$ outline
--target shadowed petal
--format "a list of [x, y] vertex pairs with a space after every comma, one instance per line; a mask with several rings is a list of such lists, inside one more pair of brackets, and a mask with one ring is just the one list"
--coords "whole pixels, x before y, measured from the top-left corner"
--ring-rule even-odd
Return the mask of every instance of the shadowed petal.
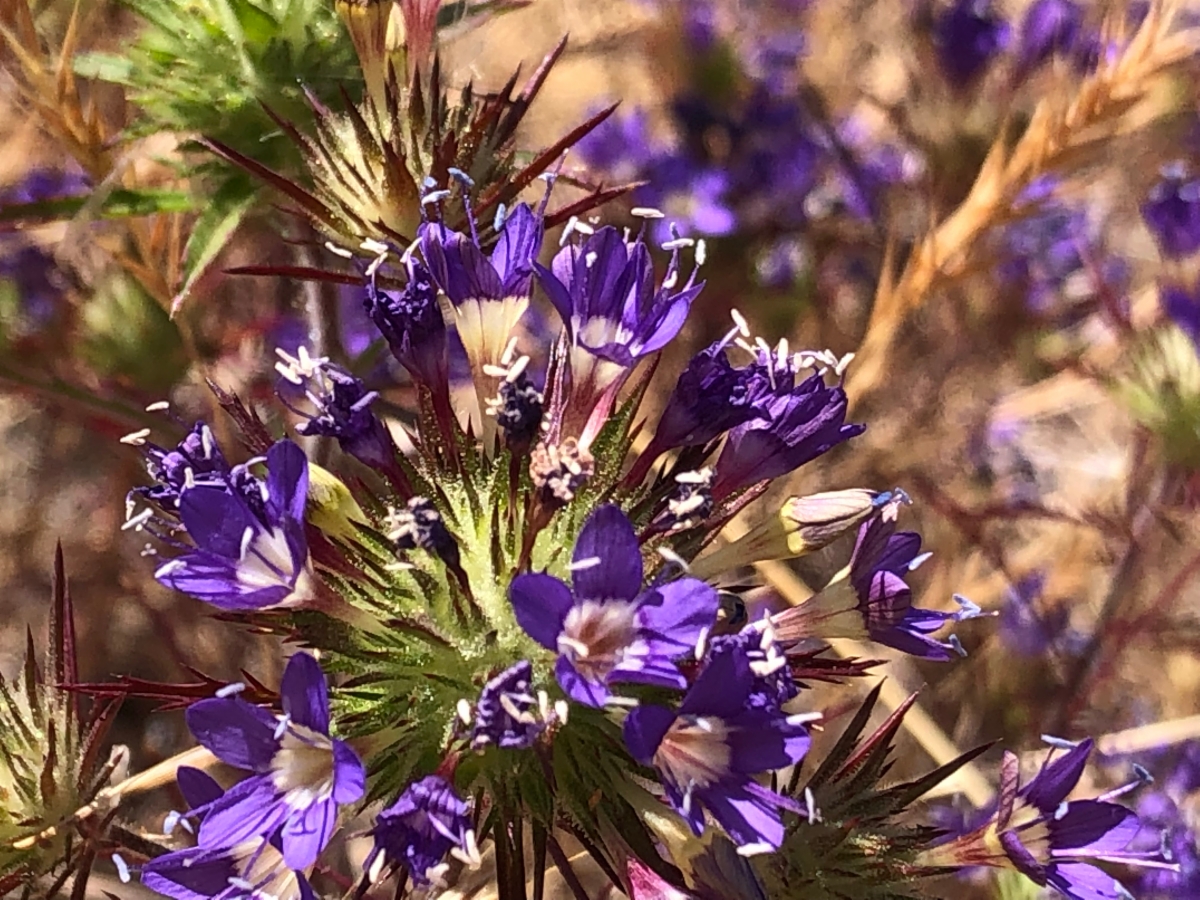
[[661, 706], [642, 704], [630, 711], [627, 716], [623, 728], [625, 742], [633, 758], [643, 764], [650, 764], [664, 736], [676, 717], [674, 711]]
[[199, 549], [234, 561], [240, 559], [244, 533], [248, 527], [258, 532], [262, 526], [253, 516], [241, 499], [220, 488], [205, 486], [199, 486], [184, 490], [180, 502], [180, 517], [188, 533]]
[[216, 781], [204, 771], [190, 766], [180, 766], [176, 773], [176, 779], [179, 789], [190, 809], [197, 809], [215, 801], [223, 795], [224, 791]]
[[[599, 508], [589, 517], [578, 536], [573, 555], [572, 582], [575, 596], [581, 599], [600, 600], [633, 600], [642, 589], [643, 565], [639, 546], [633, 526], [619, 507], [609, 504]], [[578, 568], [573, 567], [598, 559], [600, 563]]]
[[325, 676], [315, 658], [309, 654], [301, 652], [292, 655], [288, 662], [281, 682], [280, 693], [284, 712], [296, 723], [323, 734], [329, 734], [329, 715], [328, 694]]
[[738, 787], [723, 784], [720, 789], [699, 791], [704, 804], [734, 842], [740, 846], [765, 842], [777, 848], [784, 839], [784, 829], [780, 813], [776, 807]]
[[1101, 856], [1111, 853], [1119, 853], [1125, 849], [1139, 831], [1139, 819], [1134, 811], [1112, 803], [1094, 800], [1070, 801], [1064, 814], [1048, 821], [1052, 851], [1064, 851], [1063, 856]]
[[638, 612], [639, 622], [648, 640], [662, 651], [680, 655], [689, 654], [694, 650], [702, 632], [714, 625], [719, 604], [718, 593], [710, 585], [693, 578], [684, 578], [643, 594]]
[[142, 865], [142, 884], [155, 892], [177, 900], [208, 900], [228, 889], [230, 878], [235, 877], [237, 872], [227, 850], [196, 847], [159, 856], [148, 861]]
[[731, 653], [718, 656], [708, 662], [690, 689], [679, 709], [680, 715], [711, 715], [729, 719], [741, 712], [753, 687], [753, 675], [746, 660], [741, 654]]
[[242, 581], [243, 571], [237, 560], [204, 551], [197, 551], [182, 555], [160, 567], [155, 573], [155, 579], [165, 586], [228, 611], [237, 611], [265, 609], [281, 603], [294, 593], [294, 586], [284, 582], [264, 587], [257, 583], [247, 584]]
[[1079, 863], [1056, 864], [1049, 867], [1047, 883], [1072, 900], [1121, 900], [1130, 896], [1126, 890], [1110, 875], [1095, 867]]
[[308, 461], [303, 451], [291, 440], [283, 440], [274, 444], [268, 452], [267, 457], [269, 507], [274, 511], [274, 518], [289, 518], [297, 522], [303, 522], [308, 491]]
[[543, 573], [525, 573], [514, 578], [509, 587], [509, 598], [517, 621], [530, 637], [547, 649], [556, 650], [558, 637], [562, 631], [564, 619], [574, 604], [574, 599], [569, 588], [557, 578]]
[[564, 692], [572, 700], [590, 706], [598, 708], [603, 706], [610, 696], [610, 691], [605, 684], [585, 679], [573, 666], [568, 658], [561, 655], [557, 660], [555, 670], [557, 679]]
[[216, 755], [221, 761], [237, 768], [258, 772], [267, 771], [280, 742], [274, 735], [277, 723], [275, 717], [268, 711], [236, 698], [213, 698], [199, 701], [188, 708], [185, 716], [188, 727], [198, 742]]
[[1053, 813], [1079, 781], [1094, 743], [1089, 739], [1074, 747], [1042, 769], [1019, 793], [1019, 797], [1046, 814]]

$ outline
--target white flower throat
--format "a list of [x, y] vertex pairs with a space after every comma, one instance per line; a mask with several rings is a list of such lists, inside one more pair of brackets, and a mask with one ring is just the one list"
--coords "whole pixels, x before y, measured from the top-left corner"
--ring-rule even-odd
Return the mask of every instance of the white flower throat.
[[280, 746], [271, 761], [271, 775], [274, 786], [284, 796], [287, 803], [294, 808], [304, 808], [319, 800], [326, 799], [332, 794], [334, 777], [334, 760], [332, 739], [300, 725], [289, 723], [282, 736]]
[[623, 659], [625, 651], [638, 635], [637, 607], [628, 602], [616, 601], [601, 602], [589, 600], [572, 608], [564, 619], [563, 630], [558, 639], [559, 650], [570, 659], [576, 670], [587, 680], [601, 682]]
[[679, 788], [688, 794], [694, 788], [704, 788], [727, 777], [732, 759], [732, 752], [728, 742], [730, 728], [724, 720], [714, 717], [685, 715], [677, 718], [668, 729], [661, 742], [653, 760], [656, 767]]

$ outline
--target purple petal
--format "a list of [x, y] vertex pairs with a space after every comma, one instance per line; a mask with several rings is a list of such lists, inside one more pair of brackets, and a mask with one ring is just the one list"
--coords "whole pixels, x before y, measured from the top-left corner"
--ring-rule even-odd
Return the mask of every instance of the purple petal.
[[740, 846], [765, 842], [774, 847], [780, 846], [784, 837], [784, 828], [778, 808], [747, 791], [744, 786], [721, 783], [696, 792], [704, 804], [734, 842]]
[[643, 764], [650, 765], [667, 731], [675, 720], [675, 713], [666, 707], [643, 704], [634, 708], [628, 713], [623, 728], [625, 742], [633, 758]]
[[267, 772], [280, 743], [274, 734], [277, 723], [275, 717], [268, 711], [237, 698], [215, 698], [197, 701], [187, 709], [185, 716], [188, 727], [199, 743], [228, 765], [255, 772]]
[[537, 642], [548, 649], [557, 650], [557, 640], [562, 630], [565, 617], [574, 605], [574, 599], [569, 588], [557, 578], [543, 573], [525, 573], [514, 578], [509, 587], [509, 597], [516, 619], [525, 632]]
[[293, 869], [304, 869], [314, 864], [332, 836], [337, 824], [337, 802], [331, 797], [314, 802], [302, 810], [294, 810], [281, 834], [283, 855], [286, 864]]
[[[565, 284], [556, 277], [555, 273], [538, 263], [534, 261], [533, 270], [542, 289], [560, 316], [565, 327], [570, 328], [572, 317], [572, 303], [569, 290]], [[555, 264], [564, 253], [570, 253], [573, 248], [567, 247], [555, 257]]]
[[683, 578], [642, 594], [639, 600], [638, 618], [644, 635], [654, 650], [678, 656], [691, 653], [695, 648], [702, 632], [714, 625], [719, 604], [718, 593], [710, 585], [693, 578]]
[[908, 565], [920, 554], [921, 536], [915, 532], [900, 532], [891, 536], [888, 540], [885, 547], [874, 565], [874, 569], [890, 571], [898, 574], [902, 574], [908, 571]]
[[602, 707], [610, 696], [610, 691], [605, 684], [585, 679], [574, 667], [566, 656], [561, 656], [557, 660], [555, 670], [557, 679], [564, 692], [570, 699], [582, 704], [597, 708]]
[[491, 257], [492, 264], [503, 285], [503, 292], [511, 296], [528, 294], [530, 287], [529, 280], [532, 274], [532, 259], [537, 256], [542, 240], [542, 225], [540, 217], [535, 214], [527, 204], [521, 203], [510, 211]]
[[365, 769], [359, 757], [349, 745], [339, 740], [333, 740], [334, 772], [332, 798], [339, 804], [348, 804], [356, 802], [362, 797], [365, 791]]
[[1086, 864], [1074, 863], [1070, 864], [1053, 864], [1048, 867], [1047, 884], [1057, 890], [1071, 900], [1121, 900], [1130, 896], [1126, 890], [1110, 875], [1097, 868]]
[[1043, 768], [1019, 793], [1019, 797], [1047, 815], [1052, 814], [1075, 786], [1081, 776], [1092, 748], [1092, 742], [1089, 738], [1068, 751]]
[[1130, 809], [1105, 801], [1088, 800], [1069, 802], [1064, 815], [1052, 817], [1048, 823], [1052, 851], [1071, 851], [1063, 855], [1078, 856], [1102, 856], [1123, 851], [1139, 831], [1139, 817]]
[[745, 658], [739, 653], [725, 653], [709, 660], [690, 689], [679, 709], [680, 715], [712, 715], [724, 718], [732, 718], [742, 711], [754, 684], [753, 675]]
[[240, 560], [243, 535], [248, 527], [258, 532], [262, 528], [241, 499], [220, 488], [208, 486], [198, 486], [184, 490], [180, 502], [180, 517], [189, 535], [199, 549], [232, 560]]
[[421, 251], [434, 280], [455, 306], [468, 301], [498, 300], [503, 298], [503, 287], [491, 263], [471, 240], [438, 224], [431, 223], [420, 228]]
[[239, 611], [263, 609], [279, 604], [293, 594], [294, 586], [283, 582], [276, 586], [264, 587], [243, 584], [240, 579], [240, 568], [237, 560], [202, 551], [181, 555], [155, 572], [155, 579], [167, 587], [229, 611]]
[[609, 683], [617, 682], [638, 683], [685, 690], [688, 681], [680, 672], [672, 657], [654, 653], [651, 647], [640, 640], [627, 648], [622, 661], [616, 665], [606, 678]]
[[237, 872], [227, 850], [194, 847], [150, 859], [142, 867], [142, 883], [151, 890], [175, 900], [209, 900], [229, 888], [229, 879], [236, 876]]
[[191, 810], [202, 807], [217, 800], [223, 795], [224, 791], [216, 781], [204, 771], [190, 766], [180, 766], [176, 773], [176, 780], [180, 791]]
[[798, 726], [790, 726], [771, 714], [756, 712], [737, 717], [735, 727], [731, 729], [728, 740], [732, 753], [730, 763], [731, 770], [747, 775], [752, 775], [782, 768], [796, 763], [806, 754], [811, 741], [804, 729]]
[[308, 491], [308, 461], [303, 451], [291, 440], [283, 440], [274, 444], [267, 453], [267, 464], [268, 506], [274, 514], [275, 520], [290, 519], [296, 522], [303, 522]]
[[[610, 504], [599, 508], [588, 518], [578, 536], [573, 554], [572, 573], [573, 593], [582, 600], [633, 600], [641, 591], [643, 575], [643, 563], [636, 534], [631, 523], [618, 506]], [[584, 563], [591, 563], [586, 567], [574, 568]]]
[[324, 735], [329, 733], [329, 711], [327, 686], [325, 676], [315, 658], [307, 653], [300, 652], [292, 655], [288, 662], [281, 682], [280, 695], [284, 712], [296, 723]]
[[197, 842], [203, 847], [231, 847], [243, 842], [272, 833], [284, 823], [290, 809], [278, 795], [270, 775], [261, 775], [248, 778], [230, 788], [202, 819]]

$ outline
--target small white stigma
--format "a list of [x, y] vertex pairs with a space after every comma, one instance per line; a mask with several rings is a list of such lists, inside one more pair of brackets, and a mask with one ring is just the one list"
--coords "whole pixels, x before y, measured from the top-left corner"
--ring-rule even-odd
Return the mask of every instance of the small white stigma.
[[588, 570], [601, 565], [601, 558], [597, 556], [595, 557], [590, 557], [574, 561], [568, 566], [569, 571], [576, 572]]
[[456, 712], [459, 719], [466, 725], [470, 725], [472, 721], [472, 712], [470, 703], [465, 699], [459, 699], [456, 705]]
[[146, 543], [139, 554], [142, 558], [157, 556], [159, 551], [149, 543]]
[[677, 237], [665, 242], [661, 246], [662, 250], [670, 252], [695, 246], [696, 242], [694, 239], [683, 237]]
[[465, 835], [463, 848], [455, 847], [451, 849], [450, 855], [459, 860], [472, 869], [476, 869], [482, 864], [482, 860], [474, 830], [468, 830]]
[[744, 315], [735, 308], [730, 310], [730, 314], [739, 334], [744, 338], [749, 338], [751, 333], [748, 322]]
[[219, 698], [227, 698], [246, 691], [246, 685], [241, 682], [235, 682], [222, 687], [215, 692], [215, 696]]
[[130, 870], [128, 865], [124, 859], [117, 853], [113, 853], [111, 858], [113, 863], [117, 870], [118, 877], [122, 884], [127, 884], [130, 882]]
[[353, 259], [354, 255], [350, 250], [336, 245], [331, 242], [325, 242], [323, 246], [329, 252], [339, 257], [347, 259]]
[[384, 866], [386, 861], [384, 853], [378, 853], [367, 872], [368, 883], [375, 884], [379, 881]]
[[666, 561], [678, 567], [682, 573], [686, 573], [690, 571], [690, 567], [687, 561], [670, 547], [662, 546], [657, 549], [658, 554]]
[[278, 717], [278, 723], [275, 729], [273, 736], [275, 740], [280, 740], [286, 732], [292, 718], [286, 714], [283, 715]]
[[776, 848], [771, 844], [767, 842], [756, 842], [742, 845], [737, 848], [737, 854], [743, 857], [748, 857], [773, 852]]
[[711, 626], [704, 626], [701, 630], [695, 649], [695, 659], [700, 662], [706, 654], [708, 642], [711, 630]]
[[147, 507], [140, 512], [128, 518], [121, 526], [122, 531], [132, 530], [141, 531], [145, 523], [153, 516], [153, 512], [151, 508]]
[[638, 218], [651, 219], [661, 219], [666, 216], [661, 210], [651, 207], [635, 207], [630, 210], [630, 215]]
[[144, 428], [125, 435], [120, 438], [121, 443], [134, 446], [141, 446], [146, 443], [146, 439], [151, 433], [151, 429]]
[[280, 357], [280, 362], [276, 362], [275, 369], [283, 377], [292, 383], [302, 386], [304, 379], [313, 377], [330, 361], [326, 357], [313, 357], [305, 345], [300, 345], [295, 356], [280, 348], [276, 348], [276, 355]]
[[157, 401], [150, 404], [145, 407], [145, 412], [155, 412], [166, 411], [170, 409], [170, 405], [169, 401], [164, 400], [160, 401]]
[[388, 245], [382, 242], [369, 238], [365, 238], [360, 244], [360, 248], [370, 253], [377, 255], [386, 255], [389, 251]]

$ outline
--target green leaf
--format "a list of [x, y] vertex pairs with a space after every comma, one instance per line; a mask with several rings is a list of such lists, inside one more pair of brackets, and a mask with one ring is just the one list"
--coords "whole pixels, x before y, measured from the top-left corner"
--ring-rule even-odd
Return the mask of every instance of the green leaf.
[[[117, 188], [108, 193], [100, 203], [97, 212], [100, 218], [117, 219], [165, 213], [190, 211], [196, 207], [198, 200], [185, 192], [168, 189], [137, 189]], [[18, 204], [11, 204], [0, 207], [0, 224], [36, 225], [71, 219], [78, 215], [93, 198], [89, 195], [78, 195]]]
[[172, 301], [171, 316], [175, 316], [196, 282], [227, 243], [257, 199], [257, 191], [245, 180], [236, 178], [229, 181], [219, 189], [196, 222], [185, 249], [184, 270], [184, 283]]

